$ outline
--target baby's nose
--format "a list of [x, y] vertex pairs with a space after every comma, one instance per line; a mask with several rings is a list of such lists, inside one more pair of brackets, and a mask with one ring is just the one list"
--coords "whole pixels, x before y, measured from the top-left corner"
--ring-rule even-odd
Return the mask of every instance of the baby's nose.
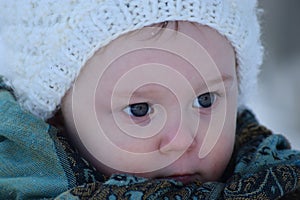
[[190, 126], [190, 122], [186, 123], [182, 122], [179, 126], [177, 124], [177, 128], [167, 128], [167, 130], [161, 133], [159, 146], [159, 150], [160, 152], [165, 154], [173, 152], [181, 152], [190, 151], [196, 147], [198, 142], [197, 141], [197, 130], [194, 128]]

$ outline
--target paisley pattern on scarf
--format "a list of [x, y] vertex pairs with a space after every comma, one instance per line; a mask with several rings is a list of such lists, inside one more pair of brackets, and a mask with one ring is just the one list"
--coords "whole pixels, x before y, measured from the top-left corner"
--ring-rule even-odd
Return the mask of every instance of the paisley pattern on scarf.
[[[162, 199], [166, 200], [171, 199], [237, 199], [241, 200], [252, 199], [300, 199], [300, 154], [298, 151], [290, 150], [290, 145], [286, 139], [280, 135], [273, 135], [271, 131], [267, 129], [263, 126], [259, 125], [255, 117], [249, 110], [245, 110], [238, 116], [235, 150], [233, 156], [221, 182], [209, 182], [205, 183], [195, 182], [185, 185], [178, 181], [169, 179], [148, 179], [125, 174], [119, 174], [113, 175], [105, 181], [99, 180], [73, 188], [57, 197], [57, 199], [77, 198], [82, 199], [107, 199], [111, 200], [120, 199]], [[64, 145], [69, 145], [65, 142]]]

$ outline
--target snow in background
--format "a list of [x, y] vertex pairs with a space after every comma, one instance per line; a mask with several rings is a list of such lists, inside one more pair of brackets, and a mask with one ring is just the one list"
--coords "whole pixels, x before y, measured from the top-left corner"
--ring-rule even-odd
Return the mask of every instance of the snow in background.
[[259, 2], [260, 7], [264, 9], [262, 20], [262, 38], [266, 52], [265, 59], [259, 79], [258, 95], [252, 97], [250, 105], [252, 110], [254, 111], [260, 122], [276, 133], [285, 135], [291, 143], [293, 148], [300, 150], [300, 12], [298, 12], [300, 7], [300, 0], [294, 0], [284, 1], [282, 0], [267, 0]]

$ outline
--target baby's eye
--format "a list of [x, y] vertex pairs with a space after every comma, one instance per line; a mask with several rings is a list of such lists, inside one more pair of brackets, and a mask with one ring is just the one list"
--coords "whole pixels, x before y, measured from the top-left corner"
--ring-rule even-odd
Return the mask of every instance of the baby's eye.
[[132, 104], [128, 106], [124, 109], [124, 113], [125, 111], [128, 115], [136, 117], [143, 117], [150, 113], [151, 109], [148, 103], [135, 103], [137, 104]]
[[216, 94], [214, 93], [206, 93], [201, 95], [200, 95], [194, 100], [193, 105], [194, 107], [201, 108], [207, 108], [212, 106], [216, 99]]

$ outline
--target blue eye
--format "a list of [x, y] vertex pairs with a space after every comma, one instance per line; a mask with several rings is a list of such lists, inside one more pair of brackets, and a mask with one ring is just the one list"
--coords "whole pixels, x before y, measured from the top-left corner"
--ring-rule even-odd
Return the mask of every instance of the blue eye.
[[151, 109], [148, 103], [135, 103], [137, 104], [132, 104], [128, 106], [124, 109], [124, 113], [125, 111], [128, 115], [136, 117], [143, 117], [149, 114], [151, 110]]
[[208, 108], [212, 106], [216, 99], [216, 94], [214, 93], [206, 93], [201, 95], [200, 95], [194, 100], [193, 105], [194, 107], [201, 108]]

